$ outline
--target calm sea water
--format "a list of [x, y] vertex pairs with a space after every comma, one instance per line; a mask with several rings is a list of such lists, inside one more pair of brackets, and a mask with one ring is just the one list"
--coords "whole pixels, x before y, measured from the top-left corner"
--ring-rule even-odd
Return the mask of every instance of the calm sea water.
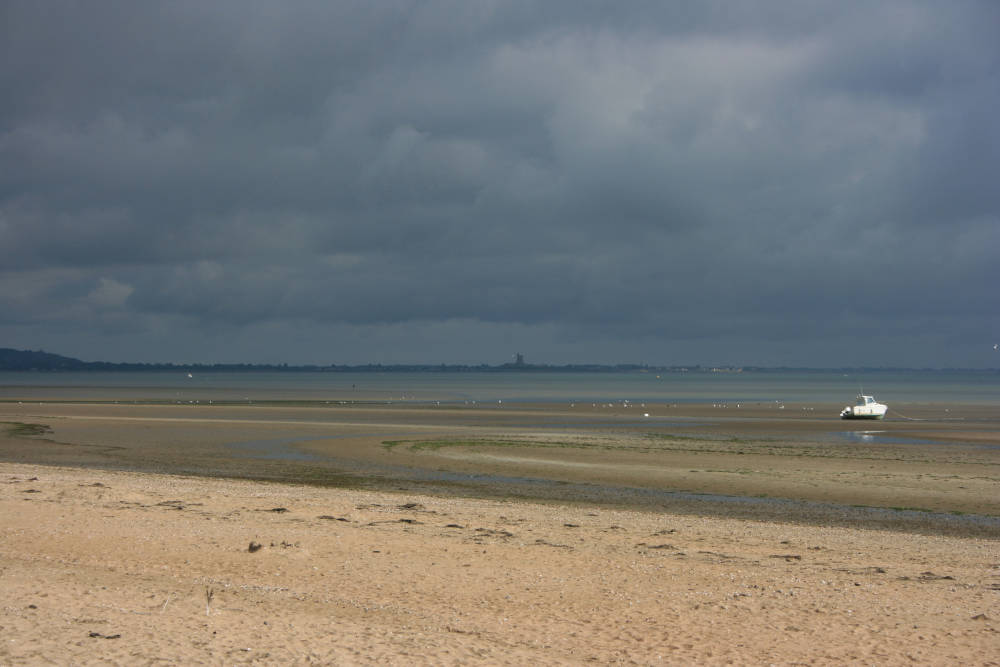
[[199, 373], [174, 372], [0, 373], [0, 399], [143, 400], [279, 400], [338, 401], [342, 400], [476, 402], [571, 402], [578, 401], [687, 402], [808, 402], [848, 404], [861, 389], [888, 403], [1000, 405], [1000, 372], [931, 371], [846, 373], [811, 371], [807, 372], [732, 373], [570, 373], [480, 372], [458, 373], [301, 373], [285, 372]]

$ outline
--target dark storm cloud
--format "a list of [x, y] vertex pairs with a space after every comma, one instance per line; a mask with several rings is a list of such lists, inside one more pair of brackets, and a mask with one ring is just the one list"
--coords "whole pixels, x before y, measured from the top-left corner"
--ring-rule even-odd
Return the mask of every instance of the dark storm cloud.
[[535, 360], [996, 366], [987, 351], [996, 337], [1000, 196], [994, 182], [1000, 156], [997, 8], [991, 3], [639, 3], [623, 6], [597, 2], [197, 3], [40, 3], [6, 4], [0, 13], [0, 331], [6, 344], [98, 358], [328, 361], [435, 361], [494, 361], [498, 344], [530, 351]]

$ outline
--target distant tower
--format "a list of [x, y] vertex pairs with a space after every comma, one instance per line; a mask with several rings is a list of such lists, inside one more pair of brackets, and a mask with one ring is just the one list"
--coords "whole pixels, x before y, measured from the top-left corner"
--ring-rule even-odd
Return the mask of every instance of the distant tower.
[[516, 358], [515, 365], [518, 366], [524, 366], [524, 359], [523, 354], [519, 353], [516, 354]]

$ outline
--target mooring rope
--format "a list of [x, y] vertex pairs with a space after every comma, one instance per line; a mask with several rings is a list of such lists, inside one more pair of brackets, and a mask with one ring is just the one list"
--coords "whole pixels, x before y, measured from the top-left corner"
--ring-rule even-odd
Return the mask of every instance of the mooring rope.
[[[909, 421], [929, 421], [932, 419], [924, 418], [914, 418], [906, 416], [894, 409], [887, 410], [887, 414], [892, 413], [893, 415]], [[935, 418], [934, 421], [960, 421], [966, 419], [963, 417], [942, 417], [938, 418]]]
[[905, 420], [912, 421], [928, 421], [924, 418], [914, 418], [906, 416], [894, 409], [886, 412], [891, 413], [895, 416], [897, 416]]

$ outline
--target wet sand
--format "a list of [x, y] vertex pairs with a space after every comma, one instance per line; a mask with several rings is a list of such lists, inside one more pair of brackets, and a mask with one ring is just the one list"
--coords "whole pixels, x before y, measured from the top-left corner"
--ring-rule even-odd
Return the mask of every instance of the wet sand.
[[10, 401], [0, 406], [0, 578], [4, 592], [0, 664], [295, 663], [447, 663], [830, 664], [997, 664], [1000, 653], [1000, 418], [987, 408], [955, 405], [946, 416], [920, 406], [906, 406], [909, 419], [846, 423], [828, 416], [838, 406], [580, 405], [467, 406], [346, 404], [189, 405]]
[[[574, 405], [447, 406], [391, 404], [259, 403], [252, 405], [204, 405], [26, 402], [0, 402], [0, 422], [36, 424], [45, 432], [31, 435], [0, 432], [0, 460], [142, 471], [229, 477], [375, 489], [404, 488], [428, 493], [587, 502], [680, 511], [703, 495], [694, 512], [742, 512], [747, 503], [712, 503], [710, 496], [801, 501], [814, 510], [823, 505], [917, 510], [935, 514], [1000, 516], [1000, 416], [977, 406], [955, 407], [937, 418], [915, 405], [906, 409], [916, 417], [908, 420], [844, 421], [832, 417], [834, 406]], [[769, 503], [757, 501], [754, 516], [767, 510]], [[784, 506], [773, 512], [788, 514]]]

